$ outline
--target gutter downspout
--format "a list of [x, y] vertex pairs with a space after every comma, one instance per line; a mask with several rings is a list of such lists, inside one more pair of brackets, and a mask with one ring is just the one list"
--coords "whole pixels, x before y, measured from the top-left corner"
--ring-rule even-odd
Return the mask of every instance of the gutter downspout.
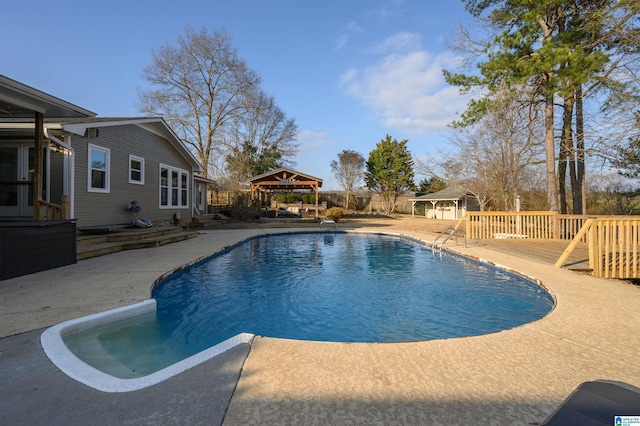
[[[45, 127], [44, 132], [46, 137], [56, 144], [62, 147], [70, 153], [70, 155], [65, 153], [64, 172], [66, 179], [64, 179], [63, 194], [69, 196], [69, 214], [70, 218], [75, 218], [75, 207], [74, 209], [75, 201], [74, 191], [75, 185], [75, 151], [71, 146], [70, 142], [64, 142], [50, 133], [48, 128]], [[66, 140], [69, 136], [65, 136]]]

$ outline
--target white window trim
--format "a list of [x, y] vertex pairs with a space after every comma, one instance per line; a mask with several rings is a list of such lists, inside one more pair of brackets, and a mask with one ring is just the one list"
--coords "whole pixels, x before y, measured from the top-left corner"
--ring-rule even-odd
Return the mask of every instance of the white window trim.
[[[132, 184], [145, 185], [145, 160], [144, 158], [129, 154], [128, 178], [128, 182]], [[133, 170], [131, 167], [131, 162], [135, 160], [141, 163], [141, 167], [140, 171], [141, 175], [140, 181], [132, 179], [131, 175]]]
[[[87, 150], [88, 158], [87, 163], [88, 167], [87, 174], [88, 181], [87, 182], [87, 192], [106, 193], [110, 193], [110, 149], [102, 147], [92, 144], [88, 144], [88, 152]], [[92, 173], [91, 154], [93, 150], [104, 152], [106, 161], [105, 168], [105, 188], [96, 188], [92, 187]]]
[[[189, 208], [189, 195], [190, 183], [189, 172], [186, 170], [160, 163], [158, 173], [158, 201], [159, 209], [172, 209]], [[179, 173], [178, 185], [182, 182], [179, 174], [186, 174], [186, 188], [178, 187], [178, 205], [172, 205], [171, 202], [172, 189], [171, 184], [171, 175], [174, 171]], [[162, 179], [161, 175], [163, 169], [167, 169], [168, 173], [168, 182], [169, 182], [167, 198], [167, 205], [162, 205]], [[182, 200], [181, 191], [186, 189], [186, 204], [180, 204]]]

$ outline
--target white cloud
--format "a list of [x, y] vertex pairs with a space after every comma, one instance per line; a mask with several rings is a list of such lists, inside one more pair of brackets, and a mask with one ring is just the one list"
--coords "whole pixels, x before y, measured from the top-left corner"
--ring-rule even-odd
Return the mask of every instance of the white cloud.
[[329, 139], [327, 133], [323, 132], [316, 132], [309, 130], [302, 130], [298, 132], [297, 141], [299, 144], [301, 152], [306, 152], [325, 148], [328, 146], [332, 146], [336, 144]]
[[414, 134], [420, 134], [445, 129], [447, 124], [456, 119], [456, 113], [465, 110], [467, 98], [460, 96], [457, 88], [449, 86], [444, 80], [441, 69], [455, 69], [459, 59], [450, 53], [433, 54], [421, 48], [420, 35], [401, 32], [385, 40], [376, 46], [372, 51], [385, 55], [373, 65], [357, 69], [353, 68], [345, 71], [341, 77], [342, 85], [350, 95], [362, 101], [364, 105], [371, 109], [384, 125]]
[[378, 19], [386, 19], [398, 17], [403, 15], [404, 11], [402, 7], [404, 3], [404, 0], [390, 0], [386, 3], [377, 8], [370, 11], [369, 14], [374, 17]]
[[337, 51], [345, 47], [348, 43], [350, 39], [350, 34], [360, 34], [364, 31], [356, 22], [352, 21], [346, 25], [347, 34], [343, 34], [334, 39], [334, 44], [335, 46], [334, 51]]
[[337, 51], [341, 49], [346, 46], [349, 40], [349, 36], [345, 34], [338, 37], [334, 40], [334, 46], [335, 44], [334, 50]]
[[418, 50], [422, 47], [421, 35], [416, 33], [400, 32], [388, 38], [371, 49], [371, 52], [378, 55], [390, 53], [407, 52]]
[[355, 33], [362, 33], [363, 31], [361, 27], [354, 21], [352, 21], [347, 24], [347, 30], [348, 30]]

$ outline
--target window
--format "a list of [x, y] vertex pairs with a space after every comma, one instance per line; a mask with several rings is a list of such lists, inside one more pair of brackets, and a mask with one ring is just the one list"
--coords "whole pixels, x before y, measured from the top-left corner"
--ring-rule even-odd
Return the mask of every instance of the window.
[[106, 193], [110, 192], [110, 150], [89, 143], [88, 148], [88, 192], [102, 192]]
[[188, 207], [188, 173], [187, 171], [164, 165], [160, 165], [160, 208], [184, 207]]
[[145, 163], [144, 158], [139, 157], [131, 155], [129, 155], [129, 183], [135, 184], [139, 184], [144, 185], [144, 167]]

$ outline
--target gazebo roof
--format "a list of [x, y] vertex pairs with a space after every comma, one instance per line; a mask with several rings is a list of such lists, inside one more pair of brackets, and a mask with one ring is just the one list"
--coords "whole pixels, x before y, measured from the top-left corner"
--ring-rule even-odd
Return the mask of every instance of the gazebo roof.
[[254, 177], [249, 180], [252, 189], [257, 188], [268, 190], [281, 190], [304, 189], [311, 189], [315, 190], [322, 186], [322, 179], [294, 170], [286, 168], [280, 168]]
[[410, 197], [409, 201], [447, 201], [458, 200], [468, 196], [472, 196], [471, 192], [463, 187], [457, 186], [451, 186], [437, 192], [423, 195], [419, 197], [411, 198]]

